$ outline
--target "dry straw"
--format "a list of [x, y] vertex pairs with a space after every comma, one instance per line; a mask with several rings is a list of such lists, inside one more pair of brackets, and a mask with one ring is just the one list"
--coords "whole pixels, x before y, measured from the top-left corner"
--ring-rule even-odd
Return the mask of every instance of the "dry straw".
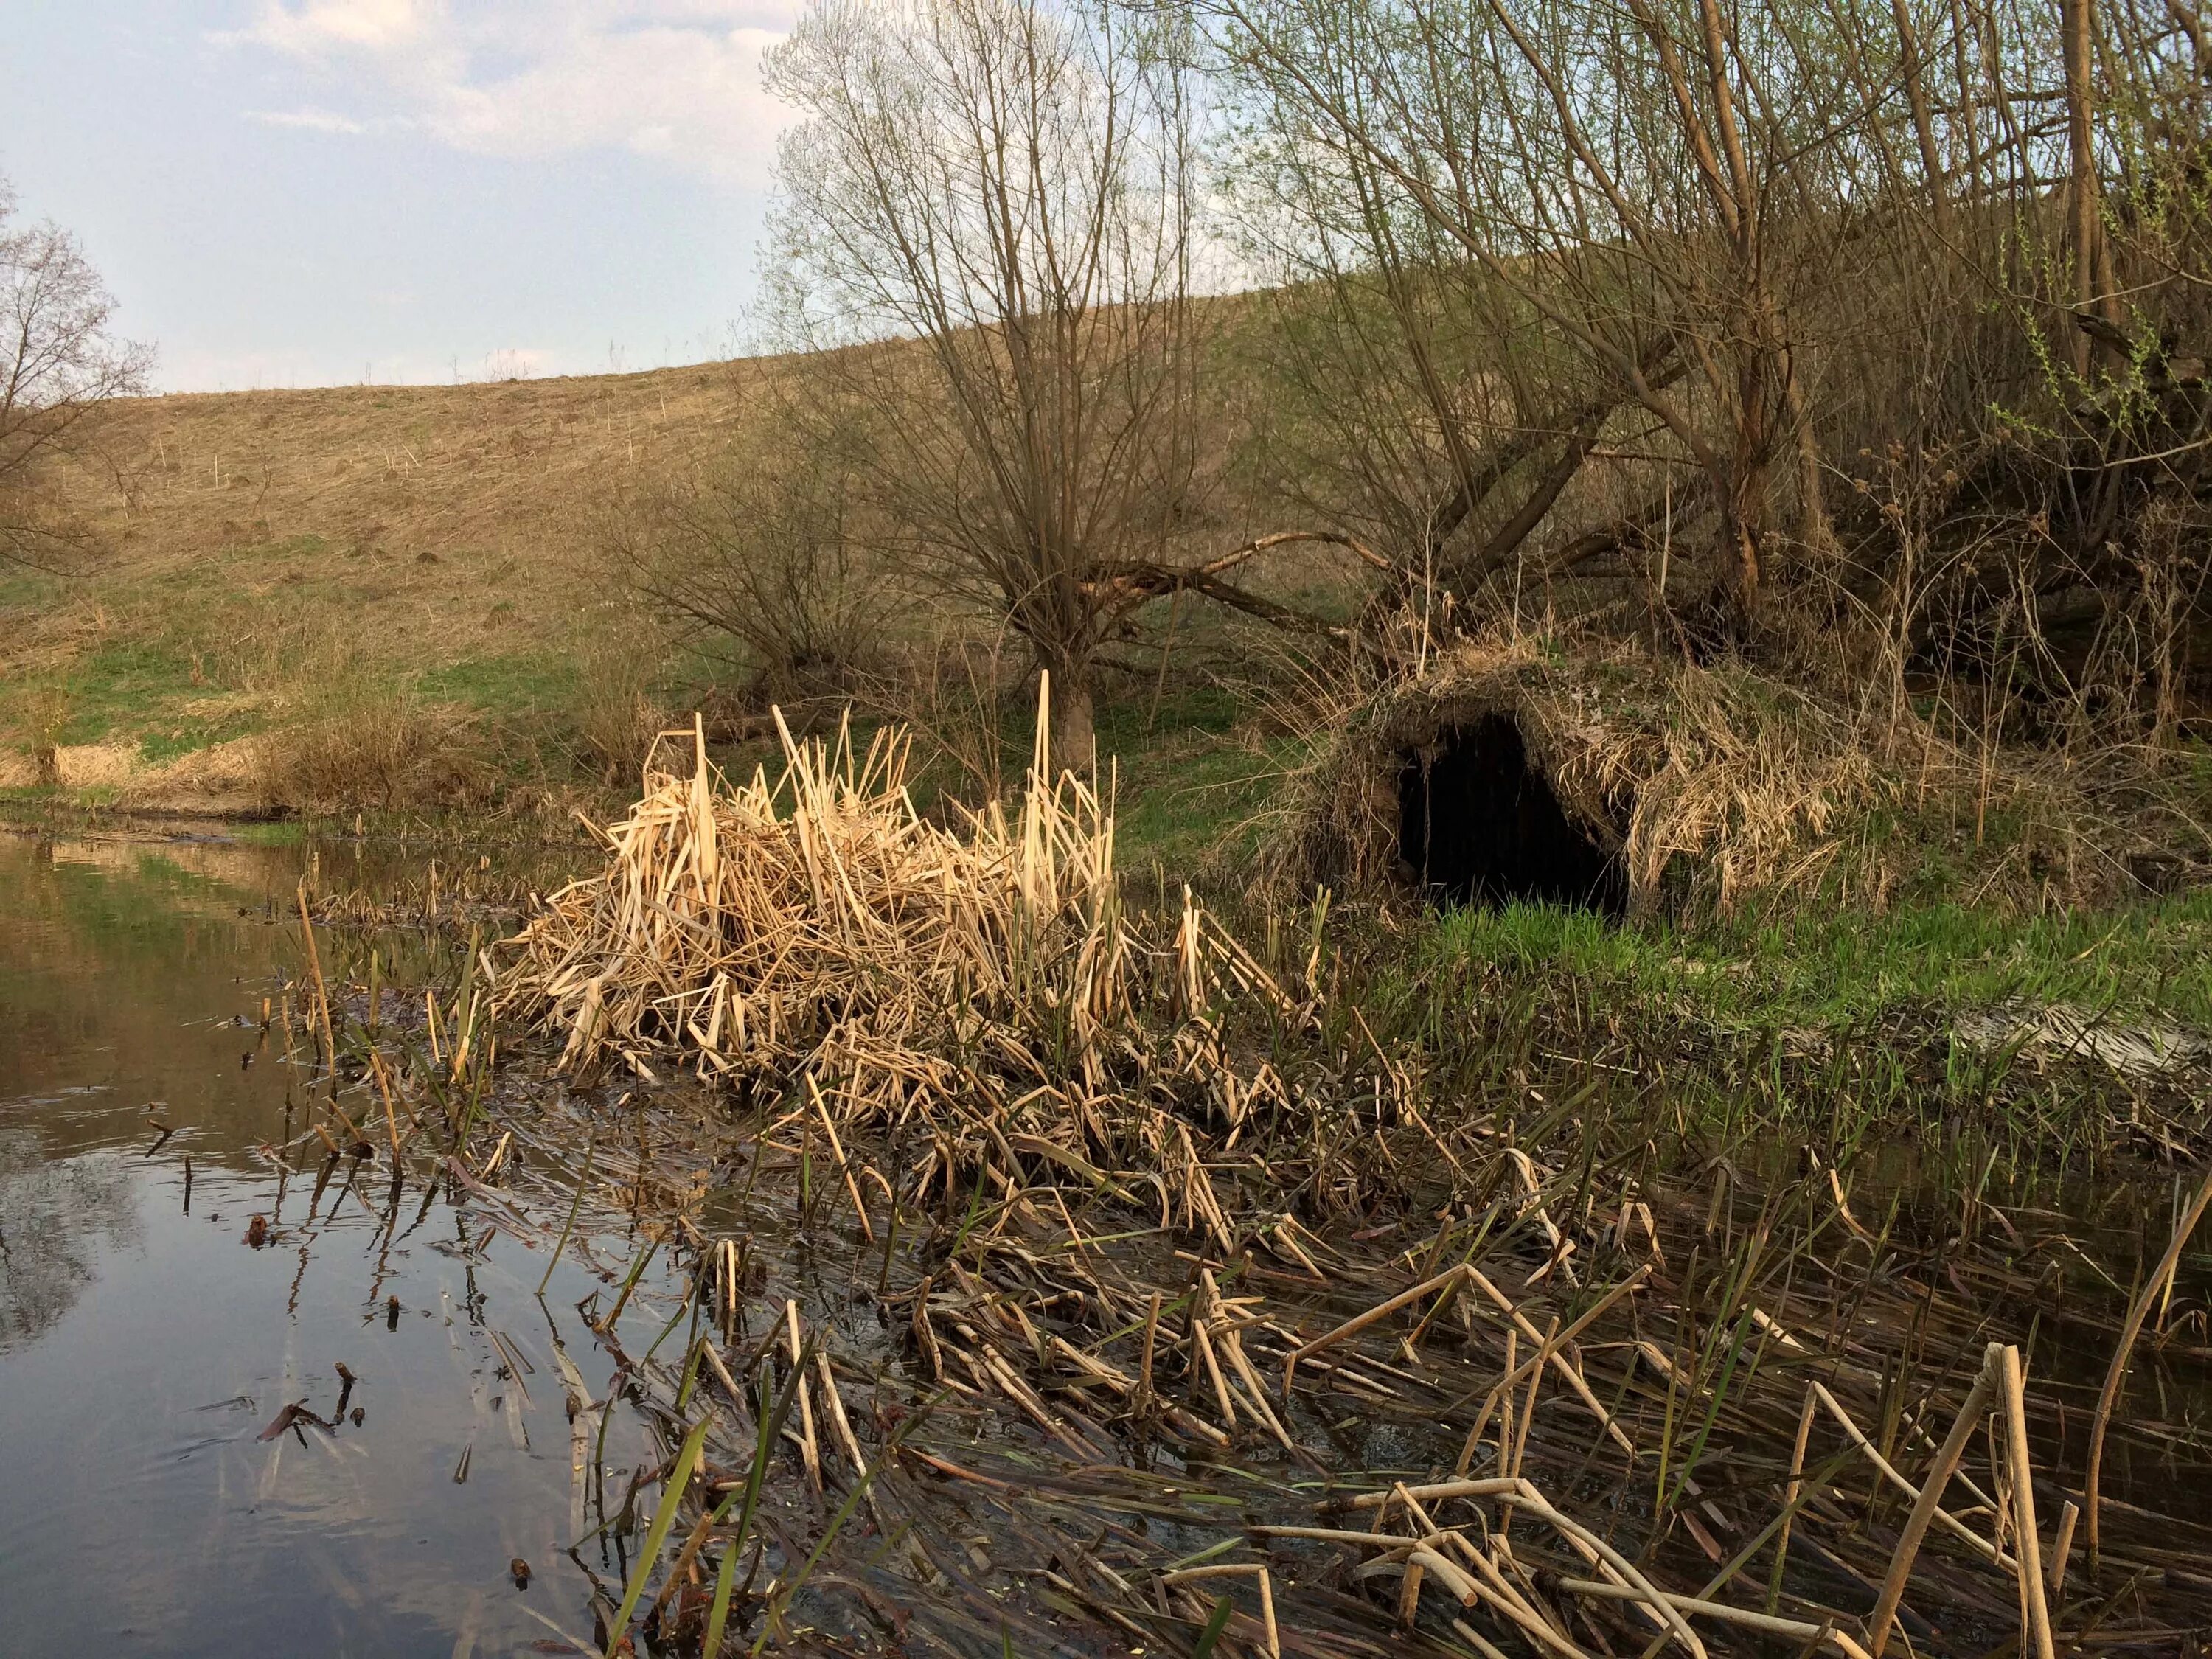
[[[1109, 1072], [1139, 1063], [1139, 1014], [1154, 1008], [1188, 1023], [1226, 979], [1282, 1000], [1269, 977], [1197, 909], [1188, 908], [1174, 939], [1152, 949], [1136, 938], [1118, 899], [1112, 817], [1091, 785], [1068, 771], [1048, 781], [1042, 738], [1018, 809], [995, 804], [944, 827], [918, 813], [905, 786], [910, 739], [890, 728], [859, 746], [847, 722], [830, 742], [797, 738], [778, 714], [784, 767], [733, 786], [708, 760], [702, 730], [662, 735], [646, 768], [642, 799], [605, 835], [610, 856], [604, 872], [560, 890], [509, 945], [520, 957], [500, 983], [500, 1009], [526, 1013], [563, 1040], [562, 1067], [584, 1073], [616, 1056], [647, 1076], [664, 1054], [731, 1083], [794, 1091], [794, 1105], [827, 1125], [920, 1120], [940, 1155], [964, 1166], [979, 1144], [1006, 1155], [1025, 1133], [1064, 1162], [1146, 1142], [1148, 1168], [1192, 1165], [1188, 1133], [1136, 1103]], [[1176, 1051], [1185, 1071], [1207, 1047], [1202, 1036]]]

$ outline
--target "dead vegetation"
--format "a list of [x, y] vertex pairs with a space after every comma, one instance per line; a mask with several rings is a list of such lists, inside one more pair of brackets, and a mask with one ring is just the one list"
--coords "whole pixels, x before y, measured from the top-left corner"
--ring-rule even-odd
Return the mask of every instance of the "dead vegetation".
[[564, 1066], [590, 1076], [610, 1057], [648, 1072], [672, 1049], [701, 1075], [750, 1090], [801, 1078], [823, 1121], [874, 1130], [927, 1125], [928, 1164], [949, 1178], [1014, 1143], [1053, 1148], [1078, 1167], [1120, 1159], [1133, 1139], [1182, 1171], [1183, 1211], [1224, 1224], [1186, 1131], [1178, 1139], [1146, 1095], [1185, 1084], [1218, 1093], [1236, 1116], [1262, 1109], [1280, 1082], [1228, 1073], [1221, 1052], [1184, 1042], [1154, 1054], [1139, 1042], [1148, 1009], [1198, 1010], [1224, 982], [1291, 1003], [1272, 978], [1194, 907], [1170, 939], [1144, 939], [1126, 916], [1113, 857], [1113, 825], [1091, 787], [1068, 771], [1050, 784], [1042, 743], [1018, 807], [994, 803], [949, 829], [922, 819], [904, 786], [909, 739], [891, 728], [857, 754], [845, 726], [833, 744], [794, 739], [778, 715], [785, 767], [732, 788], [714, 769], [696, 727], [683, 775], [649, 765], [642, 799], [606, 834], [608, 867], [562, 890], [508, 943], [520, 959], [501, 975], [499, 1007], [557, 1033]]
[[[1808, 1651], [2186, 1651], [2208, 1609], [2196, 1429], [2112, 1406], [2131, 1367], [2197, 1363], [2133, 1352], [2154, 1306], [2175, 1334], [2202, 1316], [2179, 1279], [2193, 1205], [2129, 1292], [2106, 1236], [2019, 1194], [1996, 1209], [1988, 1177], [1955, 1192], [1881, 1186], [1844, 1133], [1773, 1149], [1648, 1109], [1644, 1054], [1593, 1009], [1577, 1060], [1539, 1086], [1501, 1042], [1480, 1082], [1370, 1024], [1320, 906], [1247, 950], [1188, 904], [1152, 925], [1119, 910], [1110, 815], [1071, 776], [949, 830], [924, 823], [902, 793], [896, 737], [862, 752], [785, 740], [783, 773], [730, 787], [693, 734], [648, 774], [644, 799], [607, 834], [605, 870], [549, 898], [498, 964], [473, 956], [462, 989], [429, 1000], [436, 1090], [398, 1085], [383, 1121], [447, 1125], [457, 1174], [527, 1236], [563, 1249], [586, 1194], [616, 1194], [689, 1265], [661, 1340], [690, 1322], [682, 1361], [630, 1346], [616, 1328], [644, 1260], [586, 1316], [620, 1366], [606, 1401], [572, 1393], [579, 1525], [645, 1535], [593, 1602], [604, 1647], [636, 1624], [658, 1652], [713, 1651], [740, 1632], [762, 1646], [892, 1650], [920, 1629], [955, 1650], [1455, 1654]], [[499, 1024], [540, 1025], [571, 1092], [549, 1110], [491, 1068], [485, 1000]], [[596, 1446], [618, 1409], [654, 1425], [660, 1461], [611, 1495]], [[538, 1165], [584, 1164], [526, 1213], [489, 1185], [521, 1135]], [[465, 1152], [486, 1111], [500, 1139], [486, 1159]]]
[[463, 812], [490, 803], [496, 778], [465, 710], [429, 702], [400, 685], [371, 681], [340, 681], [303, 700], [278, 730], [255, 741], [255, 787], [263, 801], [325, 814], [363, 807], [388, 813], [435, 806]]
[[[388, 587], [380, 624], [410, 647], [434, 643], [433, 631], [498, 629], [473, 603], [483, 578], [476, 562], [524, 561], [535, 587], [574, 580], [596, 532], [588, 512], [623, 481], [681, 474], [746, 411], [758, 379], [778, 372], [773, 362], [708, 364], [622, 375], [434, 386], [377, 386], [229, 392], [117, 401], [99, 412], [93, 432], [106, 465], [64, 480], [71, 501], [111, 545], [121, 574], [154, 574], [179, 564], [249, 555], [240, 577], [295, 586], [328, 573]], [[528, 587], [507, 596], [530, 603]]]

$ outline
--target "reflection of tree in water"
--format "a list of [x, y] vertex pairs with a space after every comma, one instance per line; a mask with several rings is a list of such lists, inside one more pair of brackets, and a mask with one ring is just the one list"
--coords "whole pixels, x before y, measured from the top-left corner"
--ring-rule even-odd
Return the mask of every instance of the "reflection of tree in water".
[[40, 1137], [27, 1130], [0, 1128], [0, 1354], [32, 1342], [64, 1316], [94, 1276], [89, 1260], [102, 1237], [118, 1246], [133, 1243], [140, 1233], [127, 1167], [109, 1157], [94, 1156], [54, 1161], [45, 1156]]

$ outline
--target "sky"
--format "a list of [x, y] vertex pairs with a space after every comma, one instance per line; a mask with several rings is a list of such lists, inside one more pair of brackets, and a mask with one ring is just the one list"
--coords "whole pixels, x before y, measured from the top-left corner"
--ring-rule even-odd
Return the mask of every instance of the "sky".
[[799, 0], [8, 0], [0, 42], [0, 162], [26, 218], [52, 218], [76, 233], [118, 300], [117, 331], [157, 348], [156, 386], [170, 392], [605, 372], [726, 357], [744, 348], [777, 132], [793, 118], [761, 88], [761, 56], [795, 21]]

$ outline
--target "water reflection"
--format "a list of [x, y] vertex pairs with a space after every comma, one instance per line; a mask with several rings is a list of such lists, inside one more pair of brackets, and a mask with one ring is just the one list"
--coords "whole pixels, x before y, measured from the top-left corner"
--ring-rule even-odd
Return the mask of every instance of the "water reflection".
[[[41, 842], [0, 836], [0, 1648], [10, 1653], [478, 1655], [566, 1650], [543, 1618], [590, 1633], [583, 1571], [571, 1563], [569, 1438], [554, 1344], [562, 1336], [595, 1399], [608, 1371], [570, 1308], [600, 1281], [574, 1261], [557, 1267], [544, 1304], [532, 1296], [545, 1261], [532, 1243], [484, 1226], [419, 1170], [280, 1153], [302, 1080], [262, 1027], [261, 1002], [301, 971], [295, 883], [316, 862], [325, 887], [374, 886], [409, 854], [216, 843]], [[650, 1449], [617, 1424], [607, 1455], [613, 1468], [641, 1462]], [[325, 966], [337, 975], [348, 951], [368, 942], [325, 939]], [[536, 1569], [529, 1589], [517, 1589], [508, 1565], [520, 1557]], [[292, 1406], [311, 1414], [262, 1437]]]
[[56, 1162], [48, 1159], [38, 1135], [22, 1127], [0, 1127], [0, 1355], [37, 1338], [69, 1311], [93, 1278], [95, 1251], [130, 1248], [140, 1243], [135, 1212], [129, 1207], [129, 1172], [113, 1159], [96, 1157]]

